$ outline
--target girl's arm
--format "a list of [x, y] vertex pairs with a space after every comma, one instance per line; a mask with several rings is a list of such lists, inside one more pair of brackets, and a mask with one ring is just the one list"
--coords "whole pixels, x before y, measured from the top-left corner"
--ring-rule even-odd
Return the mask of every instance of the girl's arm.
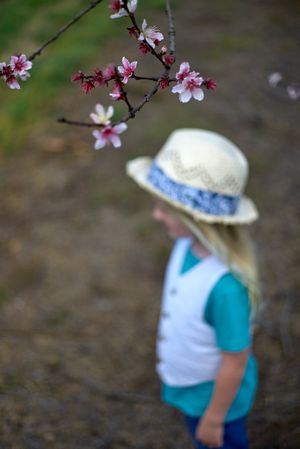
[[222, 361], [216, 380], [212, 398], [196, 430], [196, 438], [201, 441], [204, 445], [216, 447], [220, 447], [223, 443], [223, 436], [224, 420], [227, 412], [235, 397], [240, 385], [245, 369], [248, 357], [248, 348], [240, 352], [222, 352]]

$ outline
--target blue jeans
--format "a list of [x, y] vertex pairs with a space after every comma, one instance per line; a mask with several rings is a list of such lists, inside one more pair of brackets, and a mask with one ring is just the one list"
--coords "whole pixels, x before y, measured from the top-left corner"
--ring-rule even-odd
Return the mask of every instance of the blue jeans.
[[[248, 449], [248, 441], [246, 427], [246, 417], [244, 417], [224, 424], [224, 441], [222, 446], [217, 449]], [[194, 442], [195, 448], [200, 449], [206, 449], [208, 448], [195, 438], [196, 428], [200, 419], [198, 418], [190, 417], [185, 415], [186, 424]]]

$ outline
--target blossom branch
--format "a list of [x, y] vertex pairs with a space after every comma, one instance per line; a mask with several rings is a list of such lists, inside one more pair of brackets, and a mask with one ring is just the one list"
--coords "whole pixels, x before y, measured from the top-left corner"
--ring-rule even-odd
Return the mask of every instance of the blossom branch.
[[97, 124], [89, 122], [78, 121], [74, 120], [70, 120], [64, 117], [61, 117], [57, 119], [58, 124], [59, 123], [62, 123], [70, 125], [85, 127], [91, 128], [91, 127], [95, 128], [96, 127], [103, 127], [106, 125], [102, 124]]
[[[128, 28], [129, 34], [141, 42], [139, 48], [143, 54], [150, 53], [158, 59], [165, 69], [160, 76], [149, 77], [136, 75], [135, 72], [138, 62], [134, 61], [130, 62], [124, 55], [121, 65], [117, 67], [111, 65], [102, 71], [98, 69], [94, 69], [94, 75], [86, 75], [82, 72], [75, 73], [72, 78], [73, 81], [80, 81], [82, 89], [87, 93], [99, 85], [107, 84], [113, 80], [115, 84], [110, 96], [117, 101], [123, 100], [128, 106], [128, 114], [116, 123], [111, 123], [110, 119], [113, 113], [113, 109], [111, 105], [106, 112], [103, 106], [98, 103], [95, 107], [96, 113], [89, 114], [96, 124], [74, 121], [63, 118], [59, 119], [60, 123], [90, 127], [94, 126], [103, 128], [92, 132], [96, 140], [94, 149], [99, 149], [111, 143], [116, 147], [122, 146], [118, 135], [128, 128], [126, 123], [134, 117], [156, 93], [159, 89], [163, 89], [169, 86], [172, 81], [177, 83], [172, 89], [172, 93], [178, 93], [180, 102], [188, 102], [192, 97], [199, 101], [205, 97], [201, 86], [214, 90], [216, 84], [213, 80], [200, 77], [198, 72], [192, 71], [188, 62], [181, 63], [175, 78], [170, 78], [169, 73], [175, 61], [176, 48], [175, 43], [175, 28], [170, 4], [170, 0], [166, 0], [165, 12], [168, 18], [168, 48], [164, 45], [158, 52], [154, 49], [164, 38], [162, 34], [155, 26], [148, 27], [146, 20], [143, 20], [142, 29], [137, 24], [134, 13], [136, 9], [138, 0], [111, 0], [110, 8], [113, 13], [110, 17], [114, 19], [126, 16], [130, 19], [133, 26]], [[130, 79], [151, 81], [155, 84], [144, 96], [138, 105], [134, 106], [130, 103], [124, 86]]]
[[[139, 28], [135, 16], [138, 0], [111, 0], [109, 8], [112, 12], [111, 19], [116, 19], [127, 16], [133, 26], [127, 28], [130, 35], [138, 41], [139, 49], [142, 54], [151, 54], [163, 65], [163, 73], [159, 76], [138, 76], [135, 72], [138, 62], [134, 61], [130, 62], [124, 55], [122, 59], [122, 65], [117, 66], [110, 63], [103, 71], [99, 68], [94, 69], [92, 74], [85, 74], [80, 70], [71, 77], [72, 82], [80, 82], [81, 88], [86, 94], [91, 92], [95, 87], [114, 85], [113, 90], [109, 95], [116, 101], [124, 101], [128, 109], [127, 114], [116, 123], [110, 122], [114, 112], [113, 106], [109, 106], [107, 110], [100, 104], [95, 104], [95, 112], [89, 114], [94, 123], [74, 120], [70, 120], [64, 117], [59, 118], [58, 122], [70, 125], [95, 128], [92, 134], [96, 138], [95, 149], [99, 149], [111, 143], [115, 147], [121, 147], [119, 135], [127, 129], [126, 122], [133, 118], [157, 92], [158, 90], [168, 88], [171, 82], [176, 83], [171, 92], [179, 95], [179, 100], [184, 103], [188, 102], [191, 98], [202, 101], [204, 97], [203, 86], [207, 89], [215, 89], [216, 83], [211, 79], [203, 79], [198, 72], [191, 70], [188, 62], [182, 62], [174, 78], [170, 78], [170, 71], [175, 61], [176, 54], [175, 29], [170, 0], [166, 0], [165, 7], [168, 24], [168, 48], [165, 44], [159, 49], [160, 43], [164, 40], [164, 36], [156, 26], [148, 26], [145, 18]], [[59, 30], [43, 45], [27, 59], [26, 55], [12, 56], [9, 64], [0, 63], [0, 78], [12, 89], [21, 89], [17, 79], [25, 81], [30, 75], [28, 71], [32, 68], [32, 62], [36, 56], [40, 55], [46, 47], [56, 40], [75, 23], [82, 17], [103, 1], [101, 0], [94, 0]], [[130, 79], [151, 81], [155, 84], [145, 94], [142, 100], [135, 106], [131, 104], [125, 85], [129, 82]]]
[[[142, 101], [133, 109], [132, 114], [136, 115], [135, 114], [140, 111], [145, 104], [150, 101], [151, 97], [155, 95], [159, 89], [161, 80], [167, 76], [168, 72], [169, 69], [166, 69], [156, 83], [152, 89], [148, 91], [148, 92], [144, 97]], [[121, 119], [119, 123], [122, 122], [126, 122], [132, 118], [130, 114]]]
[[116, 67], [115, 66], [116, 80], [117, 84], [119, 88], [121, 94], [121, 98], [124, 100], [127, 105], [130, 116], [132, 119], [134, 116], [133, 109], [134, 109], [130, 102], [129, 101], [127, 93], [124, 88], [118, 71]]
[[134, 74], [132, 75], [132, 79], [139, 80], [144, 80], [155, 81], [155, 82], [159, 80], [161, 78], [157, 77], [146, 77], [138, 76]]
[[[137, 32], [140, 37], [143, 34], [141, 30], [136, 21], [134, 13], [130, 12], [129, 8], [128, 7], [128, 0], [124, 0], [124, 4], [123, 6], [129, 17], [132, 23], [134, 28]], [[166, 63], [163, 60], [162, 56], [157, 53], [152, 46], [148, 43], [146, 39], [144, 37], [143, 41], [144, 45], [148, 46], [147, 47], [149, 52], [155, 57], [166, 67]]]
[[33, 53], [28, 57], [28, 61], [33, 61], [36, 57], [40, 55], [45, 48], [55, 41], [67, 30], [75, 23], [79, 20], [86, 14], [94, 8], [104, 0], [95, 0], [90, 3], [90, 5], [77, 14], [75, 17], [68, 22], [53, 35], [49, 40]]
[[175, 38], [176, 34], [175, 32], [174, 21], [169, 0], [166, 0], [166, 12], [168, 19], [168, 27], [169, 53], [174, 57], [173, 62], [175, 62], [176, 56], [176, 51]]

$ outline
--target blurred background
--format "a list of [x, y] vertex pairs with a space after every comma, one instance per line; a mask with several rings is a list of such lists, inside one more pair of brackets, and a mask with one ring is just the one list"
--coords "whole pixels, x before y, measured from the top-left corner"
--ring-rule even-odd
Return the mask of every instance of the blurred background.
[[[291, 101], [283, 90], [271, 88], [268, 83], [269, 74], [279, 70], [287, 81], [299, 81], [299, 27], [300, 5], [297, 0], [274, 0], [243, 2], [236, 0], [187, 0], [172, 2], [177, 36], [177, 59], [173, 74], [181, 61], [188, 61], [202, 76], [217, 79], [218, 87], [215, 92], [206, 92], [205, 101], [183, 104], [168, 90], [160, 91], [129, 125], [128, 131], [122, 135], [123, 147], [119, 149], [109, 148], [96, 152], [90, 130], [59, 124], [55, 120], [62, 115], [75, 120], [87, 120], [96, 103], [112, 104], [108, 89], [97, 89], [85, 96], [77, 85], [69, 83], [71, 74], [80, 69], [89, 73], [96, 67], [103, 68], [109, 63], [120, 64], [122, 55], [139, 62], [137, 75], [155, 76], [162, 70], [153, 57], [138, 55], [136, 42], [127, 36], [128, 19], [110, 20], [106, 0], [87, 15], [35, 60], [30, 80], [22, 84], [22, 91], [12, 91], [0, 82], [0, 243], [1, 253], [0, 276], [0, 449], [78, 448], [183, 449], [190, 447], [179, 413], [161, 404], [159, 397], [159, 383], [155, 373], [155, 337], [164, 269], [171, 246], [163, 230], [151, 220], [152, 199], [125, 176], [125, 161], [140, 155], [154, 155], [172, 130], [179, 127], [199, 127], [223, 133], [243, 150], [249, 159], [251, 174], [247, 192], [256, 202], [262, 218], [253, 227], [258, 252], [265, 303], [256, 329], [254, 348], [259, 364], [260, 387], [249, 421], [252, 449], [300, 448], [299, 362], [297, 345], [299, 341], [299, 212], [299, 101]], [[31, 53], [89, 2], [80, 0], [2, 0], [0, 6], [0, 61], [8, 61], [11, 54]], [[163, 0], [139, 1], [137, 18], [157, 25], [166, 36], [167, 24]], [[133, 104], [139, 102], [149, 87], [149, 82], [129, 82], [128, 87]], [[114, 103], [118, 118], [126, 112], [124, 105]]]

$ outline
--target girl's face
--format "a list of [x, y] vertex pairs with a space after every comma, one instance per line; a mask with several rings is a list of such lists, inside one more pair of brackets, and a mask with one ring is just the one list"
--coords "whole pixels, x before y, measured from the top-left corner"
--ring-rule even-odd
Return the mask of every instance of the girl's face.
[[154, 220], [163, 223], [170, 238], [175, 239], [182, 237], [193, 237], [192, 233], [182, 222], [182, 221], [169, 211], [168, 207], [161, 201], [157, 201], [153, 207], [152, 216]]

